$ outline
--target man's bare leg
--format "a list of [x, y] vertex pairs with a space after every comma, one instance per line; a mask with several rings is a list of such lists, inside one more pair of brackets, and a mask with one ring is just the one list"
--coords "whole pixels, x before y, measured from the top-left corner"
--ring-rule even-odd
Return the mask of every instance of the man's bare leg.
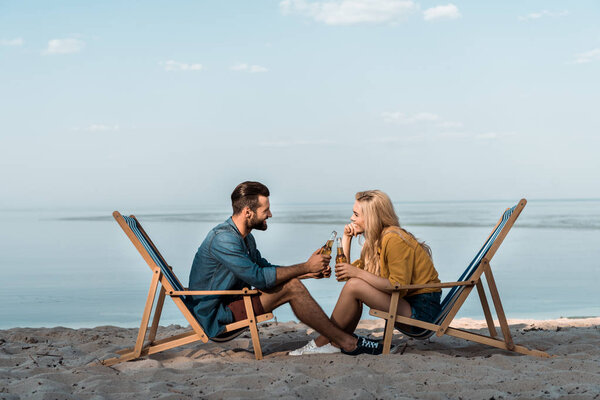
[[[331, 317], [332, 322], [349, 334], [354, 332], [359, 321], [362, 311], [362, 302], [371, 308], [382, 310], [388, 310], [390, 305], [391, 295], [385, 292], [380, 291], [361, 279], [351, 278], [344, 286], [341, 292]], [[405, 300], [401, 298], [398, 303], [398, 310], [396, 314], [410, 317], [411, 313], [411, 308], [409, 303]], [[316, 345], [319, 347], [331, 342], [328, 338], [321, 334], [315, 341]]]
[[355, 349], [357, 344], [357, 339], [340, 328], [333, 323], [331, 321], [309, 293], [303, 284], [297, 279], [292, 279], [268, 291], [263, 291], [260, 296], [261, 303], [265, 311], [270, 312], [282, 304], [289, 303], [294, 313], [299, 320], [312, 328], [330, 341], [337, 344], [346, 351], [351, 351]]

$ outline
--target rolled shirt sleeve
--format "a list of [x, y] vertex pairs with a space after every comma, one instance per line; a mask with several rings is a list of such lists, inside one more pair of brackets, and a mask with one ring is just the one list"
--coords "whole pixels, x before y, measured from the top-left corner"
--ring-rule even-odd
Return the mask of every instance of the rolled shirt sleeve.
[[230, 232], [221, 232], [215, 236], [211, 245], [211, 253], [220, 263], [231, 271], [238, 279], [259, 289], [267, 289], [275, 286], [276, 276], [276, 267], [260, 256], [258, 250], [253, 246], [249, 249], [244, 243], [242, 238]]
[[276, 268], [279, 266], [273, 265], [266, 260], [266, 259], [262, 257], [258, 249], [256, 249], [256, 262], [260, 267], [265, 268]]

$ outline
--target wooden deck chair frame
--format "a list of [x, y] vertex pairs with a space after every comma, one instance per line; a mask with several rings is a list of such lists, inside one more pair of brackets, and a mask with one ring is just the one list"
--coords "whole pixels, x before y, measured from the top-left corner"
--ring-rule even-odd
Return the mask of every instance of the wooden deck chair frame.
[[[129, 218], [134, 220], [139, 230], [165, 267], [170, 269], [171, 275], [184, 290], [176, 290], [158, 264], [152, 257], [120, 213], [115, 211], [113, 216], [146, 262], [152, 271], [152, 278], [136, 342], [134, 347], [117, 351], [118, 357], [107, 359], [100, 362], [104, 365], [109, 366], [198, 341], [206, 343], [210, 340], [193, 314], [184, 303], [181, 296], [222, 295], [238, 295], [242, 296], [248, 318], [226, 325], [225, 333], [248, 327], [250, 331], [255, 356], [258, 361], [263, 358], [258, 332], [257, 323], [274, 318], [272, 312], [256, 316], [252, 307], [251, 296], [260, 292], [246, 288], [239, 290], [198, 291], [188, 290], [181, 285], [172, 271], [172, 267], [168, 265], [138, 221], [132, 214]], [[171, 297], [177, 307], [191, 326], [190, 331], [162, 339], [156, 341], [156, 335], [164, 302], [167, 296]], [[148, 326], [152, 312], [157, 291], [159, 292], [151, 326]]]
[[[521, 199], [512, 214], [483, 258], [469, 279], [465, 281], [450, 282], [431, 284], [396, 286], [391, 296], [390, 308], [386, 311], [371, 309], [370, 315], [385, 319], [386, 323], [384, 334], [384, 354], [390, 354], [392, 337], [396, 322], [413, 327], [423, 328], [434, 332], [439, 337], [445, 334], [494, 347], [527, 355], [532, 355], [542, 357], [551, 357], [543, 351], [529, 349], [523, 346], [514, 344], [495, 281], [491, 270], [490, 262], [528, 201]], [[407, 317], [396, 315], [398, 302], [400, 295], [399, 290], [410, 290], [426, 288], [450, 288], [463, 286], [464, 288], [444, 318], [436, 324], [430, 323]], [[474, 286], [477, 289], [489, 332], [489, 336], [478, 334], [468, 331], [450, 327], [451, 323], [464, 302], [471, 292]], [[499, 323], [503, 338], [499, 339], [482, 282], [482, 276], [486, 280]], [[502, 221], [502, 217], [492, 231], [491, 236]]]

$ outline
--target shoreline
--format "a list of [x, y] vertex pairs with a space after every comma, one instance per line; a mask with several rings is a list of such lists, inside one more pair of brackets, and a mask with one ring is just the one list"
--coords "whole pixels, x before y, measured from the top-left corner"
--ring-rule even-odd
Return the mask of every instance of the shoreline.
[[[97, 322], [92, 322], [84, 324], [72, 323], [51, 325], [47, 324], [24, 326], [14, 326], [4, 327], [0, 326], [0, 332], [15, 329], [41, 329], [64, 328], [76, 330], [81, 329], [92, 329], [100, 327], [111, 327], [127, 329], [139, 328], [139, 321], [135, 321], [130, 324], [114, 323], [109, 322], [105, 323]], [[570, 316], [554, 318], [508, 318], [509, 325], [518, 324], [551, 323], [559, 323], [563, 325], [571, 323], [567, 321], [591, 321], [596, 319], [600, 322], [600, 316], [573, 315], [575, 316]], [[466, 328], [466, 324], [474, 321], [472, 326], [478, 326], [485, 329], [486, 325], [485, 320], [468, 317], [454, 318], [453, 326], [460, 328]], [[299, 323], [299, 320], [288, 320], [282, 321], [276, 319], [271, 322], [276, 322], [280, 324], [293, 323]], [[378, 318], [369, 316], [367, 313], [361, 321], [379, 320]], [[176, 326], [181, 324], [175, 323], [169, 323], [161, 327], [170, 326]], [[572, 326], [586, 326], [580, 325], [576, 322], [572, 322]], [[496, 326], [498, 326], [498, 320], [494, 319]], [[184, 318], [176, 318], [180, 321]]]
[[[516, 344], [545, 351], [554, 356], [549, 359], [521, 355], [447, 336], [424, 341], [409, 339], [396, 332], [393, 340], [402, 350], [388, 356], [367, 356], [352, 357], [339, 354], [330, 354], [290, 357], [287, 352], [303, 345], [316, 336], [312, 329], [300, 323], [271, 321], [260, 325], [260, 337], [265, 359], [255, 361], [249, 334], [225, 343], [195, 343], [110, 367], [89, 364], [114, 356], [114, 351], [134, 344], [138, 328], [121, 328], [113, 326], [74, 329], [61, 327], [43, 328], [13, 328], [0, 331], [0, 399], [103, 399], [158, 398], [257, 399], [266, 397], [293, 398], [347, 398], [366, 399], [385, 398], [474, 399], [551, 398], [600, 399], [600, 317], [577, 319], [562, 318], [551, 320], [509, 319], [511, 332]], [[356, 333], [377, 338], [382, 336], [384, 320], [369, 320], [359, 322]], [[452, 326], [484, 333], [485, 321], [466, 318], [455, 319]], [[160, 326], [158, 337], [184, 332], [187, 328], [176, 325]]]

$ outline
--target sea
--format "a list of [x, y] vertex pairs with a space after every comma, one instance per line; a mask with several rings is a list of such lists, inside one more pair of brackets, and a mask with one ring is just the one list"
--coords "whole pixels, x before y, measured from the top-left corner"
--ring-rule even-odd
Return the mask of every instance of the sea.
[[[139, 326], [151, 279], [150, 269], [113, 218], [111, 209], [46, 209], [42, 210], [0, 210], [0, 328], [61, 326], [74, 328], [113, 325], [125, 327]], [[600, 199], [575, 200], [530, 200], [490, 264], [507, 318], [547, 319], [600, 316]], [[504, 210], [518, 203], [516, 199], [488, 201], [416, 202], [394, 203], [402, 226], [432, 247], [434, 263], [442, 281], [456, 281], [482, 245]], [[260, 252], [273, 264], [290, 265], [303, 262], [327, 240], [332, 230], [342, 232], [351, 215], [352, 203], [330, 204], [272, 204], [273, 217], [268, 220], [268, 230], [254, 233]], [[192, 260], [198, 247], [210, 229], [230, 216], [229, 207], [168, 207], [151, 209], [120, 209], [121, 214], [136, 216], [181, 281], [187, 285]], [[332, 312], [343, 284], [333, 278], [303, 280], [312, 295], [328, 315]], [[474, 290], [456, 317], [484, 318], [477, 294]], [[161, 320], [162, 325], [187, 323], [172, 303], [166, 301]], [[297, 320], [288, 305], [274, 311], [277, 321]], [[352, 258], [358, 257], [361, 245], [354, 243]], [[366, 309], [362, 318], [370, 318]]]

